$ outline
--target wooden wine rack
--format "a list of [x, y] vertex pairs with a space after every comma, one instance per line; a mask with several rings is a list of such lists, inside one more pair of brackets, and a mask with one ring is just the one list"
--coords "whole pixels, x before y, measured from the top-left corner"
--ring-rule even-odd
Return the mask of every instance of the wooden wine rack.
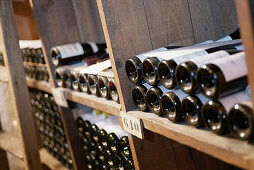
[[[241, 34], [245, 48], [249, 74], [249, 83], [253, 90], [254, 84], [254, 62], [253, 58], [254, 52], [254, 0], [206, 0], [103, 0], [53, 0], [47, 1], [29, 0], [32, 9], [40, 38], [43, 44], [43, 50], [50, 77], [50, 83], [27, 79], [27, 85], [32, 88], [52, 93], [51, 87], [56, 87], [54, 73], [55, 68], [49, 57], [50, 47], [80, 41], [87, 41], [106, 42], [108, 47], [118, 92], [120, 99], [120, 104], [90, 95], [73, 91], [65, 88], [64, 93], [68, 100], [92, 107], [120, 117], [120, 111], [138, 118], [142, 120], [144, 127], [144, 140], [129, 134], [129, 140], [134, 161], [135, 169], [180, 169], [236, 169], [233, 165], [246, 169], [254, 169], [254, 147], [246, 142], [228, 137], [218, 136], [204, 129], [198, 129], [188, 126], [183, 123], [177, 124], [172, 123], [165, 118], [159, 117], [151, 113], [136, 111], [130, 95], [133, 86], [126, 76], [124, 67], [126, 59], [138, 54], [167, 45], [189, 45], [211, 39], [218, 39], [235, 30], [238, 26], [235, 6], [237, 11]], [[1, 40], [6, 46], [6, 61], [13, 61], [13, 55], [20, 56], [17, 44], [17, 36], [14, 29], [12, 33], [6, 28], [15, 28], [12, 13], [11, 0], [1, 0], [0, 13], [2, 35]], [[64, 123], [64, 128], [74, 164], [74, 168], [80, 170], [86, 169], [82, 155], [82, 150], [74, 120], [70, 109], [61, 107], [61, 113]], [[11, 141], [11, 145], [3, 144], [1, 137], [13, 139], [14, 138], [3, 132], [0, 136], [0, 148], [9, 152], [23, 160], [32, 159], [39, 167], [39, 159], [33, 157], [22, 149], [12, 149], [21, 145]], [[40, 153], [41, 161], [52, 169], [65, 169], [61, 164], [42, 149], [38, 152], [36, 141], [32, 140], [34, 152]], [[15, 66], [21, 70], [23, 62], [14, 60], [15, 62], [6, 62], [9, 69], [6, 74], [13, 87], [15, 87], [15, 81], [11, 81], [15, 72], [11, 69]], [[22, 122], [28, 122], [20, 118], [21, 140], [22, 148], [28, 147], [24, 141], [35, 131], [29, 132], [23, 130]], [[20, 76], [23, 88], [25, 85], [23, 71]], [[27, 169], [35, 169], [31, 166], [27, 163]], [[23, 110], [17, 106], [18, 114]], [[9, 44], [14, 52], [10, 53]], [[251, 93], [254, 97], [254, 89]], [[6, 76], [1, 76], [3, 80]], [[5, 153], [0, 152], [1, 156]]]

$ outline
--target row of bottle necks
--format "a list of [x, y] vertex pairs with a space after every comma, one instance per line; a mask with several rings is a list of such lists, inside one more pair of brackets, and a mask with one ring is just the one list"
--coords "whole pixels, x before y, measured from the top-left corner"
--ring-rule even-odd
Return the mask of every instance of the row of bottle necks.
[[24, 67], [25, 75], [30, 78], [33, 79], [40, 81], [47, 81], [48, 83], [49, 79], [49, 76], [48, 71], [46, 66], [36, 66], [28, 65], [24, 65]]
[[[145, 53], [132, 58], [126, 61], [126, 72], [131, 82], [138, 84], [132, 91], [132, 98], [139, 109], [143, 111], [149, 110], [158, 115], [164, 115], [173, 122], [178, 122], [184, 119], [189, 124], [196, 127], [200, 127], [204, 125], [217, 134], [221, 135], [231, 131], [234, 136], [241, 139], [250, 139], [252, 136], [252, 109], [250, 94], [245, 93], [245, 89], [247, 85], [247, 70], [245, 60], [245, 54], [242, 50], [241, 44], [241, 40], [232, 40], [223, 42], [197, 45], [172, 49], [164, 48]], [[160, 83], [156, 80], [160, 79]]]
[[112, 68], [111, 68], [106, 72], [111, 72], [108, 77], [107, 75], [102, 76], [95, 73], [95, 74], [82, 73], [81, 70], [83, 69], [82, 67], [78, 69], [74, 70], [64, 67], [65, 68], [60, 68], [56, 69], [55, 74], [56, 79], [57, 81], [57, 85], [60, 87], [68, 88], [73, 90], [90, 94], [110, 100], [114, 101], [119, 102], [119, 98], [114, 78], [112, 70]]
[[[111, 115], [107, 120], [103, 114], [96, 115], [93, 113], [83, 113], [88, 112], [86, 109], [84, 110], [78, 108], [73, 110], [74, 115], [76, 115], [77, 119], [77, 126], [79, 130], [80, 139], [83, 143], [83, 148], [85, 151], [84, 160], [89, 169], [97, 168], [106, 169], [114, 168], [119, 169], [123, 168], [128, 169], [134, 169], [133, 164], [132, 158], [128, 141], [126, 134], [121, 128], [118, 121], [117, 117]], [[40, 131], [40, 135], [42, 139], [44, 145], [50, 153], [62, 162], [67, 168], [72, 168], [72, 162], [69, 156], [69, 149], [66, 140], [62, 122], [57, 106], [52, 95], [45, 93], [39, 93], [35, 98], [31, 100], [33, 112], [35, 116], [36, 123]]]
[[199, 91], [200, 91], [209, 98], [217, 98], [222, 97], [243, 89], [247, 86], [247, 70], [245, 60], [245, 53], [242, 51], [241, 40], [233, 40], [229, 41], [216, 43], [212, 43], [172, 49], [163, 48], [155, 50], [142, 54], [136, 56], [127, 60], [125, 67], [127, 75], [132, 83], [139, 85], [146, 83], [152, 86], [157, 86], [161, 85], [168, 89], [172, 89], [179, 88], [186, 93], [190, 94], [194, 94]]

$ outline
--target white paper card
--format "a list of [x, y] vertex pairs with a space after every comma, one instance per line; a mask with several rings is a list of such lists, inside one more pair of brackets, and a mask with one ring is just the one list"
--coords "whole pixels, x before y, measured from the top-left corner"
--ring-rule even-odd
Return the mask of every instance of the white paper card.
[[231, 95], [224, 97], [220, 99], [217, 100], [224, 106], [224, 107], [227, 112], [232, 108], [235, 104], [243, 102], [250, 100], [250, 98], [246, 93], [245, 91], [240, 91], [242, 92], [235, 93]]
[[100, 50], [99, 49], [96, 43], [92, 42], [87, 42], [91, 47], [94, 53], [96, 53]]
[[19, 40], [19, 43], [20, 49], [27, 48], [41, 48], [42, 47], [42, 43], [41, 40]]
[[144, 137], [143, 129], [143, 125], [141, 119], [135, 117], [131, 115], [121, 112], [120, 116], [121, 116], [122, 121], [124, 130], [131, 134], [136, 136], [140, 138], [141, 139], [145, 138]]
[[111, 67], [111, 61], [109, 60], [107, 60], [96, 64], [94, 64], [85, 68], [80, 71], [80, 73], [87, 74], [92, 74], [96, 75], [106, 69]]
[[62, 88], [52, 88], [52, 92], [54, 97], [57, 104], [64, 107], [68, 107], [68, 103], [65, 96], [64, 91], [63, 92]]
[[212, 60], [212, 61], [206, 63], [210, 63], [215, 65], [219, 67], [223, 73], [227, 82], [244, 76], [247, 75], [247, 68], [245, 60], [245, 54], [244, 52], [240, 52], [240, 53], [235, 54], [228, 57], [216, 60]]
[[72, 43], [74, 44], [69, 44], [55, 47], [60, 51], [61, 55], [61, 58], [66, 58], [76, 56], [85, 54], [84, 53], [84, 52], [83, 48], [80, 43]]

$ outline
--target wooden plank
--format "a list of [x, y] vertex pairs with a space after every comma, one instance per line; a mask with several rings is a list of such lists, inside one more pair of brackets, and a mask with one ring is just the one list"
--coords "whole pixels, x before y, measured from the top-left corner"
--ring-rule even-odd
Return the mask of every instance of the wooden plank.
[[160, 117], [148, 112], [132, 111], [127, 113], [142, 119], [145, 129], [146, 129], [164, 136], [175, 141], [198, 150], [225, 162], [245, 169], [254, 169], [254, 147], [246, 142], [228, 137], [223, 136], [219, 136], [211, 132], [204, 129], [197, 129], [193, 127], [184, 124], [184, 123], [179, 124], [171, 123], [168, 119]]
[[0, 45], [3, 49], [3, 54], [9, 80], [10, 93], [12, 100], [19, 127], [19, 136], [21, 140], [21, 146], [24, 157], [25, 167], [27, 169], [42, 169], [39, 156], [37, 140], [31, 140], [36, 134], [33, 121], [32, 109], [30, 104], [29, 95], [25, 79], [25, 75], [23, 67], [22, 59], [19, 47], [16, 28], [14, 20], [13, 11], [11, 0], [2, 0], [0, 3], [0, 19], [1, 23], [0, 32]]
[[[69, 0], [44, 1], [39, 0], [29, 0], [32, 7], [39, 34], [42, 41], [43, 47], [43, 53], [45, 56], [46, 63], [49, 65], [48, 69], [50, 73], [54, 73], [55, 67], [52, 62], [50, 57], [50, 49], [54, 46], [59, 45], [76, 42], [80, 42], [80, 37], [78, 27], [75, 18], [74, 12], [72, 6], [72, 2]], [[56, 84], [54, 74], [49, 74], [51, 82], [52, 87]]]
[[[254, 56], [254, 9], [253, 4], [254, 4], [253, 0], [235, 0], [236, 4], [238, 18], [240, 26], [240, 30], [246, 56], [246, 62], [248, 69], [248, 82], [250, 86], [251, 90], [251, 96], [254, 96], [254, 71], [253, 67], [254, 61], [253, 55]], [[252, 97], [252, 102], [254, 105], [254, 101]]]
[[7, 69], [3, 66], [0, 66], [0, 74], [1, 72], [0, 77], [0, 81], [4, 81], [4, 82], [8, 81], [8, 76], [6, 70]]
[[0, 149], [0, 167], [5, 170], [9, 170], [10, 169], [8, 161], [7, 153], [3, 150]]
[[43, 149], [40, 149], [40, 152], [41, 162], [49, 167], [50, 169], [55, 170], [68, 170], [68, 168], [67, 168], [61, 164], [61, 162], [56, 159], [56, 158], [49, 154], [45, 148], [41, 148]]
[[22, 152], [20, 141], [20, 139], [16, 136], [12, 134], [5, 132], [0, 132], [0, 148], [5, 151], [13, 155], [19, 159], [23, 160], [24, 158]]
[[[62, 88], [64, 92], [67, 99], [74, 102], [88, 106], [105, 112], [112, 114], [116, 116], [119, 116], [120, 114], [121, 105], [113, 101], [110, 101], [103, 98], [97, 97], [93, 95], [90, 95], [85, 93], [79, 92], [74, 91], [70, 89], [64, 89]], [[28, 87], [33, 88], [44, 91], [48, 93], [52, 93], [52, 91], [48, 82], [42, 81], [38, 81], [31, 79], [27, 78], [27, 81]]]
[[172, 143], [172, 141], [168, 139], [163, 136], [154, 133], [153, 135], [153, 139], [151, 140], [142, 140], [134, 136], [129, 135], [129, 139], [132, 152], [134, 156], [135, 169], [147, 169], [145, 170], [153, 169], [157, 169], [164, 170], [169, 169], [173, 170], [178, 168], [176, 164], [174, 151]]
[[123, 111], [132, 110], [135, 106], [132, 101], [131, 95], [129, 95], [133, 86], [126, 75], [125, 70], [125, 63], [126, 59], [131, 57], [135, 55], [152, 49], [152, 45], [147, 24], [143, 2], [142, 0], [97, 0], [98, 7], [105, 37], [108, 48], [114, 74], [115, 79], [120, 101]]
[[211, 39], [215, 40], [223, 37], [236, 30], [238, 26], [235, 7], [234, 2], [234, 0], [222, 0], [224, 1], [218, 0], [188, 0], [192, 24], [196, 42], [200, 42]]
[[190, 45], [195, 43], [194, 38], [191, 20], [188, 4], [187, 0], [143, 0], [144, 5], [145, 7], [146, 17], [150, 34], [153, 49], [168, 45], [173, 43], [179, 45]]
[[103, 42], [105, 42], [105, 40], [99, 15], [98, 8], [96, 2], [97, 1], [85, 0], [72, 0], [74, 11], [79, 29], [80, 34], [82, 42], [83, 41]]

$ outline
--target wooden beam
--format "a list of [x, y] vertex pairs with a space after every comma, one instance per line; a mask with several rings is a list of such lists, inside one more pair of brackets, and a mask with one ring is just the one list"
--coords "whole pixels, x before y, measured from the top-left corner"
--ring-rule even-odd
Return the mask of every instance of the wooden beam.
[[2, 0], [0, 3], [0, 20], [1, 24], [0, 31], [0, 44], [3, 50], [3, 54], [8, 76], [9, 82], [10, 93], [14, 108], [15, 113], [18, 121], [19, 129], [19, 135], [21, 142], [22, 151], [24, 158], [25, 164], [25, 168], [33, 170], [35, 169], [42, 170], [38, 149], [38, 145], [37, 140], [31, 140], [36, 136], [36, 132], [34, 126], [34, 122], [29, 98], [29, 94], [26, 83], [21, 54], [18, 41], [16, 28], [14, 20], [13, 10], [11, 0]]
[[[254, 71], [253, 67], [254, 63], [254, 18], [254, 0], [235, 0], [237, 11], [238, 18], [240, 26], [240, 30], [246, 56], [246, 62], [248, 69], [248, 82], [250, 86], [251, 90], [251, 95], [253, 98], [254, 94]], [[254, 106], [254, 101], [252, 97], [252, 102]]]

